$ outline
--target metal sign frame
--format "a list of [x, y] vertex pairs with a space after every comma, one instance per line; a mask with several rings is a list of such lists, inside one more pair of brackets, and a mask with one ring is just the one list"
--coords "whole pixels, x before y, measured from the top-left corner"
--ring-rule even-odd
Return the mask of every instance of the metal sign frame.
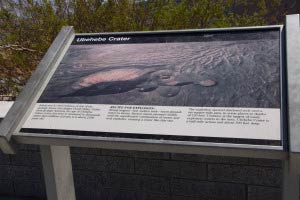
[[[225, 152], [238, 148], [240, 151], [236, 156], [248, 156], [248, 153], [261, 152], [256, 156], [265, 157], [273, 156], [281, 158], [285, 156], [286, 142], [285, 121], [286, 117], [284, 89], [285, 85], [281, 84], [281, 129], [282, 146], [242, 144], [226, 143], [199, 142], [164, 140], [125, 138], [103, 137], [49, 134], [29, 133], [20, 133], [21, 126], [32, 110], [34, 105], [56, 69], [62, 58], [76, 36], [86, 35], [88, 34], [75, 34], [72, 27], [65, 27], [57, 37], [29, 81], [2, 123], [0, 127], [0, 134], [5, 137], [0, 137], [0, 141], [4, 144], [8, 142], [13, 134], [13, 140], [19, 143], [23, 143], [45, 145], [58, 145], [103, 148], [126, 149], [130, 150], [179, 152], [186, 153], [194, 153], [211, 152], [215, 155], [215, 151], [219, 151], [221, 155]], [[122, 35], [126, 34], [139, 35], [144, 34], [177, 33], [192, 33], [194, 32], [201, 33], [237, 31], [269, 30], [278, 29], [280, 32], [280, 56], [281, 82], [284, 83], [285, 72], [284, 67], [284, 55], [282, 51], [283, 47], [283, 25], [276, 25], [274, 26], [248, 27], [212, 29], [174, 31], [143, 32], [109, 33], [105, 33], [100, 35]], [[8, 145], [1, 145], [4, 152], [12, 152]]]

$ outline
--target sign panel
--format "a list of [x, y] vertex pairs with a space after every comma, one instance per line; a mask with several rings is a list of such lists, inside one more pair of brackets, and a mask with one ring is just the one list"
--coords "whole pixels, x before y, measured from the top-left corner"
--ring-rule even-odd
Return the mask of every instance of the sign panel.
[[21, 129], [22, 133], [32, 133], [113, 137], [189, 141], [267, 145], [282, 146], [281, 71], [281, 32], [280, 27], [265, 29], [243, 30], [168, 32], [147, 32], [137, 34], [133, 33], [77, 35], [52, 76], [31, 113]]

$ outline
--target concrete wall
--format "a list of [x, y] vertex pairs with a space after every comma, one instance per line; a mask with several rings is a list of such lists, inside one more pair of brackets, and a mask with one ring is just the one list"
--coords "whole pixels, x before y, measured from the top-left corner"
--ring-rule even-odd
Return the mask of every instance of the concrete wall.
[[[282, 166], [282, 162], [275, 160], [195, 155], [127, 151], [96, 149], [71, 148], [77, 200], [92, 200], [96, 199], [107, 200], [281, 200]], [[45, 189], [43, 178], [39, 150], [38, 146], [18, 145], [18, 153], [15, 155], [5, 155], [0, 152], [0, 197], [8, 196], [21, 197], [31, 197], [31, 199], [46, 199]]]

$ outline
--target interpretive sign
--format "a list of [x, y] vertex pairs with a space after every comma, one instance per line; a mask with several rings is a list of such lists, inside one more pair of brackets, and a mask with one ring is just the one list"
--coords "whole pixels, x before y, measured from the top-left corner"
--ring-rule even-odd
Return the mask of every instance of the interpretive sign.
[[283, 110], [281, 105], [284, 100], [282, 92], [281, 26], [250, 29], [196, 30], [192, 31], [152, 32], [101, 34], [77, 34], [63, 57], [50, 77], [34, 107], [22, 127], [21, 133], [30, 133], [106, 137], [204, 142], [248, 144], [282, 146], [282, 120]]

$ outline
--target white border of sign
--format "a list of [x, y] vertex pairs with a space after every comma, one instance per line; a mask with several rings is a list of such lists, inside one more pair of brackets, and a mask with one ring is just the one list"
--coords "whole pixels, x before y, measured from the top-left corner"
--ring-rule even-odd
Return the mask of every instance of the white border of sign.
[[9, 110], [13, 104], [15, 102], [11, 101], [0, 101], [0, 118], [4, 118]]

